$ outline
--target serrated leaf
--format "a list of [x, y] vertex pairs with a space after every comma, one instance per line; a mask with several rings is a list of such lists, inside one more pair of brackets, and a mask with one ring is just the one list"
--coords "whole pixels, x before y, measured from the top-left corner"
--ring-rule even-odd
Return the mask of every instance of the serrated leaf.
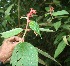
[[18, 34], [22, 31], [24, 30], [21, 28], [14, 28], [16, 29], [12, 29], [12, 30], [1, 33], [0, 33], [2, 36], [0, 37], [8, 38]]
[[13, 65], [11, 66], [38, 66], [38, 53], [35, 47], [29, 43], [25, 42], [21, 43], [20, 43], [16, 46], [12, 55], [10, 63]]
[[54, 23], [53, 25], [56, 30], [57, 31], [61, 24], [61, 21]]
[[13, 6], [15, 5], [13, 4], [9, 6], [5, 12], [6, 17], [8, 15], [10, 15], [10, 11], [12, 7]]
[[63, 51], [66, 46], [66, 43], [63, 41], [61, 41], [58, 45], [57, 49], [55, 51], [54, 58], [58, 57], [59, 54]]
[[52, 57], [47, 53], [37, 48], [36, 48], [39, 53], [48, 58], [54, 61], [60, 65], [61, 66], [62, 66], [59, 62], [55, 60], [56, 59]]
[[39, 26], [37, 23], [38, 22], [32, 21], [29, 23], [30, 28], [35, 31], [35, 32], [41, 36]]
[[65, 32], [61, 32], [58, 36], [57, 34], [56, 40], [55, 38], [54, 44], [56, 44], [62, 39], [62, 35], [63, 37], [66, 33]]
[[58, 16], [62, 15], [69, 14], [66, 10], [62, 10], [62, 11], [53, 12], [52, 15], [54, 16]]

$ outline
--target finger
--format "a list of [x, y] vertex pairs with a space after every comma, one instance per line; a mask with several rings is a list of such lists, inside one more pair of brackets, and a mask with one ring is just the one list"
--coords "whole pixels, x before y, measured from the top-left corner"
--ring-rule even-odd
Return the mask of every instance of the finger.
[[22, 40], [23, 39], [17, 36], [14, 36], [10, 38], [9, 37], [8, 41], [13, 42], [19, 42], [20, 41], [21, 43]]
[[22, 38], [21, 38], [17, 36], [16, 35], [15, 40], [18, 42], [22, 42]]
[[15, 41], [15, 37], [17, 36], [13, 36], [13, 37], [8, 38], [8, 41], [12, 42]]

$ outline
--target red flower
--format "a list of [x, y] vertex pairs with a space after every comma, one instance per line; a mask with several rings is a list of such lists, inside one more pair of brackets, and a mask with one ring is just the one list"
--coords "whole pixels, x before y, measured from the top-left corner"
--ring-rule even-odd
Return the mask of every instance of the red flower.
[[27, 19], [28, 17], [27, 22], [30, 22], [30, 19], [28, 18], [33, 17], [33, 14], [36, 14], [36, 10], [35, 10], [32, 8], [30, 8], [30, 11], [27, 15]]

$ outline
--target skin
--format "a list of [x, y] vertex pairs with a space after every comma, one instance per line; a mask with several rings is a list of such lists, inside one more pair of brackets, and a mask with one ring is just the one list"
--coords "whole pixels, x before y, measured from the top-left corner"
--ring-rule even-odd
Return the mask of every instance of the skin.
[[0, 48], [0, 61], [4, 63], [4, 64], [9, 61], [10, 61], [10, 58], [15, 47], [18, 43], [23, 42], [25, 41], [21, 38], [17, 36], [15, 36], [4, 40], [3, 43]]

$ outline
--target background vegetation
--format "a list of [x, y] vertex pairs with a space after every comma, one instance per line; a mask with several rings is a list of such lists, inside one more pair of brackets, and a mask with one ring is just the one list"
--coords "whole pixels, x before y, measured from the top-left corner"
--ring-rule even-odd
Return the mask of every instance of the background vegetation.
[[[21, 37], [23, 36], [26, 25], [26, 20], [25, 18], [19, 19], [22, 17], [26, 17], [27, 13], [31, 10], [29, 9], [32, 8], [36, 10], [37, 11], [36, 15], [35, 15], [31, 18], [30, 19], [30, 20], [35, 21], [36, 28], [34, 29], [33, 25], [30, 26], [32, 26], [32, 30], [28, 31], [25, 37], [25, 42], [31, 43], [35, 48], [36, 46], [39, 53], [38, 56], [40, 59], [37, 61], [39, 62], [38, 66], [61, 66], [59, 65], [65, 66], [69, 66], [70, 64], [70, 0], [0, 0], [0, 33], [2, 36], [0, 38], [0, 43], [1, 45], [3, 40], [6, 36], [6, 38], [8, 37], [4, 34], [2, 33], [8, 31], [15, 28], [22, 28], [21, 30], [16, 29], [17, 33], [13, 35], [16, 35], [19, 34], [17, 35]], [[41, 36], [37, 35], [36, 37], [36, 34], [34, 32], [34, 31], [39, 34], [39, 31], [38, 33], [37, 28], [39, 28]], [[11, 66], [8, 62], [6, 65], [9, 66], [7, 65]], [[9, 35], [11, 33], [10, 31]], [[10, 36], [9, 37], [13, 36], [12, 35]], [[29, 26], [28, 28], [30, 29]], [[37, 22], [37, 26], [36, 24]], [[8, 33], [6, 34], [8, 35]], [[2, 38], [3, 36], [4, 38]], [[19, 66], [18, 64], [17, 66]], [[23, 29], [23, 32], [22, 30]], [[19, 33], [20, 32], [22, 33]]]

